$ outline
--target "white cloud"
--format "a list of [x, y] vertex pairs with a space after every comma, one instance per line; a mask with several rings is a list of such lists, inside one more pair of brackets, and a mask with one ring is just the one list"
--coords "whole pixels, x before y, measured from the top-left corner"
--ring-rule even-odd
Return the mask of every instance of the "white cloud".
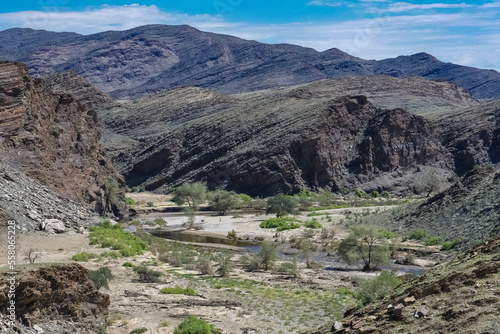
[[473, 7], [473, 5], [464, 3], [460, 4], [447, 4], [443, 3], [421, 4], [415, 4], [403, 2], [399, 2], [389, 6], [387, 9], [392, 12], [400, 12], [414, 10], [440, 9], [449, 9], [464, 8]]
[[488, 10], [478, 8], [458, 13], [438, 13], [414, 15], [398, 15], [394, 12], [385, 12], [382, 16], [369, 19], [358, 19], [339, 22], [307, 22], [280, 24], [250, 24], [227, 22], [219, 17], [207, 15], [191, 15], [165, 12], [154, 6], [128, 5], [130, 6], [104, 6], [83, 11], [57, 12], [21, 12], [0, 14], [0, 29], [17, 26], [56, 31], [72, 31], [85, 34], [111, 30], [123, 30], [147, 24], [188, 24], [202, 30], [231, 35], [267, 43], [290, 43], [314, 48], [320, 51], [336, 47], [353, 55], [367, 59], [380, 59], [426, 51], [441, 60], [478, 67], [500, 69], [499, 60], [500, 38], [498, 34], [500, 30], [499, 10], [494, 7]]
[[18, 27], [56, 31], [69, 31], [87, 34], [111, 30], [124, 30], [143, 25], [157, 23], [174, 25], [185, 24], [196, 26], [202, 29], [209, 29], [228, 26], [232, 25], [216, 17], [208, 15], [190, 15], [178, 13], [170, 13], [161, 11], [157, 6], [153, 5], [149, 6], [134, 4], [133, 5], [115, 6], [107, 6], [79, 11], [56, 12], [46, 11], [28, 11], [9, 13], [0, 13], [0, 28], [5, 28], [14, 26]]

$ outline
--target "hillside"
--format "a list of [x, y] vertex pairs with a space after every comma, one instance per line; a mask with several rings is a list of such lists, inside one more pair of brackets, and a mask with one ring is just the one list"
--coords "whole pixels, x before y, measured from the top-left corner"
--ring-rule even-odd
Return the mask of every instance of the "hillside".
[[102, 149], [99, 141], [100, 137], [96, 124], [97, 116], [95, 110], [88, 110], [84, 105], [80, 104], [69, 94], [55, 94], [46, 90], [43, 79], [32, 80], [25, 65], [11, 62], [0, 62], [0, 149], [2, 153], [0, 160], [5, 164], [22, 172], [67, 199], [86, 204], [97, 212], [119, 215], [125, 214], [124, 193], [119, 193], [114, 205], [109, 208], [104, 197], [105, 183], [111, 180], [123, 181]]
[[337, 330], [333, 323], [325, 326], [318, 330], [307, 332], [310, 334], [345, 333], [497, 333], [500, 326], [498, 311], [500, 304], [500, 238], [498, 236], [475, 247], [463, 254], [458, 256], [450, 262], [436, 267], [417, 279], [398, 287], [393, 295], [382, 301], [353, 312], [348, 311], [345, 318], [341, 320], [342, 328], [337, 323]]
[[[296, 191], [303, 187], [332, 189], [349, 188], [366, 185], [375, 189], [382, 188], [405, 193], [410, 192], [414, 172], [420, 164], [436, 165], [453, 171], [453, 161], [438, 141], [434, 127], [424, 120], [402, 111], [386, 112], [387, 120], [365, 120], [362, 115], [353, 115], [342, 124], [326, 124], [322, 114], [327, 114], [336, 97], [366, 95], [375, 108], [386, 109], [401, 106], [412, 113], [434, 118], [453, 113], [464, 108], [479, 106], [478, 102], [466, 91], [448, 82], [427, 80], [420, 77], [398, 78], [386, 76], [374, 76], [331, 79], [293, 87], [233, 95], [192, 87], [177, 88], [129, 102], [113, 103], [107, 95], [94, 89], [91, 94], [82, 94], [82, 85], [89, 85], [85, 80], [73, 73], [62, 73], [46, 77], [47, 86], [59, 93], [71, 93], [81, 102], [98, 108], [100, 124], [103, 134], [103, 146], [130, 185], [145, 185], [151, 190], [162, 190], [185, 181], [205, 180], [213, 188], [228, 188], [260, 195], [283, 191]], [[438, 157], [433, 162], [419, 154], [427, 149]], [[239, 174], [247, 174], [245, 184], [237, 186], [240, 181]], [[250, 180], [254, 177], [262, 185], [258, 189]], [[380, 131], [385, 131], [382, 138], [371, 137]], [[380, 140], [370, 145], [369, 140]], [[364, 160], [375, 159], [375, 164]], [[325, 133], [320, 141], [319, 133]], [[389, 147], [400, 147], [397, 151]]]
[[401, 233], [408, 233], [416, 229], [422, 229], [433, 235], [441, 237], [444, 241], [456, 238], [464, 238], [464, 241], [457, 247], [463, 250], [477, 242], [500, 234], [500, 205], [497, 200], [500, 196], [500, 171], [490, 166], [484, 166], [469, 172], [448, 189], [434, 196], [423, 202], [404, 206], [391, 213], [390, 218], [384, 215], [380, 218], [385, 226]]
[[212, 89], [226, 93], [238, 93], [301, 84], [329, 78], [385, 74], [397, 77], [418, 75], [425, 78], [447, 80], [471, 91], [474, 97], [482, 99], [499, 99], [500, 93], [497, 88], [500, 82], [500, 73], [492, 70], [485, 70], [441, 62], [430, 55], [423, 53], [378, 61], [357, 58], [334, 48], [321, 52], [300, 46], [285, 44], [265, 44], [226, 35], [203, 32], [189, 26], [147, 25], [124, 31], [109, 31], [85, 36], [72, 33], [58, 33], [46, 31], [14, 28], [0, 32], [0, 59], [26, 63], [32, 75], [38, 77], [69, 70], [77, 72], [101, 90], [118, 99], [131, 99], [170, 88], [187, 85]]

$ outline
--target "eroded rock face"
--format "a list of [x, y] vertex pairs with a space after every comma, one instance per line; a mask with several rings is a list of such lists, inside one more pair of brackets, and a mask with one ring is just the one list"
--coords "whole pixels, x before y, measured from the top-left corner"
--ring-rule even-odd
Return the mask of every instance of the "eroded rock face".
[[[67, 94], [54, 94], [47, 91], [41, 79], [31, 80], [25, 65], [11, 62], [0, 62], [0, 159], [5, 163], [23, 172], [31, 178], [58, 192], [68, 199], [83, 203], [89, 203], [97, 212], [104, 213], [105, 207], [102, 188], [108, 180], [116, 180], [123, 183], [109, 160], [102, 150], [99, 142], [100, 136], [96, 126], [97, 118], [96, 112], [76, 102], [72, 96]], [[124, 202], [112, 207], [113, 214], [119, 215], [125, 212]]]
[[[92, 281], [88, 279], [87, 269], [77, 264], [62, 266], [52, 266], [22, 273], [16, 276], [16, 289], [15, 287], [17, 321], [24, 325], [37, 325], [47, 332], [54, 333], [59, 331], [51, 331], [48, 325], [55, 320], [60, 327], [62, 322], [72, 322], [71, 327], [67, 333], [85, 330], [91, 332], [97, 330], [97, 326], [107, 318], [110, 301], [109, 295], [103, 294], [98, 291]], [[0, 293], [1, 310], [3, 314], [7, 314], [5, 308], [9, 301], [7, 289], [7, 285], [3, 284]], [[8, 274], [2, 274], [2, 281], [8, 278]]]
[[[245, 101], [235, 108], [220, 106], [221, 110], [189, 122], [189, 125], [175, 127], [161, 136], [144, 139], [140, 146], [115, 158], [122, 161], [123, 173], [131, 184], [143, 184], [150, 190], [166, 190], [183, 182], [205, 180], [210, 188], [225, 188], [253, 195], [272, 195], [278, 193], [293, 193], [303, 188], [322, 189], [337, 191], [345, 187], [360, 186], [385, 173], [397, 172], [403, 175], [410, 175], [418, 165], [430, 165], [446, 169], [451, 168], [451, 160], [441, 145], [433, 127], [423, 118], [400, 109], [384, 110], [376, 108], [363, 96], [343, 97], [331, 100], [320, 99], [304, 102], [293, 96], [275, 96], [265, 100]], [[252, 111], [247, 113], [241, 112], [241, 107]]]

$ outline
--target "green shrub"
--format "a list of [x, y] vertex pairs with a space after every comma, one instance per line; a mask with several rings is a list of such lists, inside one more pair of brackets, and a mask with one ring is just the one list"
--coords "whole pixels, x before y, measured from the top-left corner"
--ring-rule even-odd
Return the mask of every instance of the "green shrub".
[[386, 199], [389, 199], [390, 197], [390, 195], [388, 191], [382, 191], [381, 196], [382, 197]]
[[129, 205], [136, 205], [137, 203], [131, 198], [126, 198], [126, 204]]
[[368, 280], [361, 283], [356, 293], [356, 298], [365, 305], [377, 300], [381, 300], [390, 293], [401, 283], [394, 273], [387, 271], [382, 271], [376, 278], [372, 280]]
[[133, 186], [131, 189], [132, 192], [139, 192], [139, 188], [137, 186]]
[[241, 194], [238, 195], [241, 200], [245, 202], [250, 202], [252, 199], [249, 195], [241, 193]]
[[383, 237], [387, 239], [391, 239], [396, 238], [396, 234], [393, 232], [382, 229], [380, 229], [380, 232]]
[[232, 231], [228, 232], [227, 237], [227, 238], [232, 240], [236, 240], [238, 239], [236, 231], [233, 229]]
[[161, 272], [155, 271], [144, 266], [137, 266], [132, 269], [139, 275], [139, 281], [147, 283], [158, 283], [162, 274]]
[[206, 334], [217, 333], [216, 328], [215, 330], [214, 325], [210, 325], [205, 321], [195, 316], [191, 315], [174, 329], [174, 334]]
[[73, 261], [83, 262], [87, 262], [90, 260], [88, 259], [98, 258], [99, 256], [99, 255], [92, 253], [88, 253], [84, 251], [84, 252], [77, 254], [73, 255], [72, 258]]
[[203, 253], [198, 256], [197, 263], [197, 269], [201, 275], [213, 275], [214, 273], [212, 266], [212, 262], [209, 255]]
[[355, 190], [355, 195], [360, 198], [366, 198], [370, 196], [365, 192], [362, 191], [358, 189]]
[[260, 260], [260, 264], [263, 266], [264, 270], [268, 270], [272, 265], [275, 260], [276, 259], [278, 254], [277, 251], [277, 247], [275, 243], [271, 241], [267, 240], [261, 244], [260, 252], [259, 250], [258, 256]]
[[218, 255], [216, 273], [223, 277], [228, 277], [231, 271], [234, 266], [234, 262], [232, 260], [233, 255], [231, 252], [225, 251], [227, 252], [222, 252]]
[[378, 198], [379, 196], [379, 192], [377, 191], [372, 191], [370, 195], [371, 198]]
[[322, 226], [316, 218], [314, 218], [310, 221], [305, 222], [304, 226], [308, 228], [319, 229], [317, 228], [322, 228]]
[[145, 186], [141, 186], [140, 188], [139, 186], [139, 192], [145, 192], [146, 191]]
[[153, 202], [149, 201], [147, 203], [148, 208], [149, 207], [154, 207], [155, 206]]
[[88, 278], [93, 281], [95, 285], [98, 290], [102, 287], [109, 289], [108, 283], [109, 281], [114, 279], [114, 277], [109, 267], [102, 267], [95, 271], [91, 270], [88, 271]]
[[299, 223], [300, 221], [294, 218], [288, 217], [280, 217], [278, 218], [271, 218], [261, 222], [259, 226], [262, 228], [277, 228], [277, 231], [282, 231], [286, 230], [299, 228], [301, 226]]
[[142, 328], [137, 328], [131, 331], [130, 334], [142, 334], [148, 331], [148, 329], [144, 327], [140, 327]]
[[167, 226], [167, 221], [163, 220], [165, 219], [160, 218], [156, 218], [155, 220], [154, 218], [154, 223], [159, 225], [161, 227], [165, 226], [166, 224]]
[[427, 246], [432, 246], [439, 245], [441, 242], [441, 238], [434, 236], [430, 236], [426, 239], [425, 244]]
[[142, 255], [146, 247], [146, 243], [134, 236], [123, 230], [122, 224], [116, 224], [112, 226], [108, 220], [106, 220], [99, 226], [92, 227], [91, 232], [89, 236], [91, 245], [100, 245], [104, 248], [108, 247], [118, 251], [122, 256], [129, 257], [127, 256]]
[[447, 251], [445, 250], [449, 250], [455, 247], [459, 244], [463, 242], [466, 239], [462, 238], [456, 238], [452, 240], [444, 242], [441, 249]]
[[424, 239], [427, 235], [427, 232], [421, 229], [417, 229], [415, 230], [406, 236], [402, 239], [403, 242], [411, 239], [414, 240], [420, 240]]
[[130, 262], [126, 262], [121, 266], [133, 268], [135, 266]]
[[182, 288], [177, 286], [175, 287], [166, 287], [161, 289], [160, 292], [160, 293], [165, 294], [174, 294], [193, 295], [197, 295], [197, 293], [191, 288]]
[[100, 254], [101, 259], [103, 257], [109, 257], [115, 259], [121, 257], [121, 254], [115, 251], [106, 251]]

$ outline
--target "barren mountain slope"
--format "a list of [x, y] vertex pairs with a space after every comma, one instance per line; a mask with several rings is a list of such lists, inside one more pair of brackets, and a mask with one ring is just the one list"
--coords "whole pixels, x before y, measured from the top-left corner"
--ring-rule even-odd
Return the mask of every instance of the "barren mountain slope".
[[0, 32], [0, 59], [17, 61], [27, 63], [32, 75], [37, 77], [68, 70], [76, 71], [106, 93], [121, 99], [135, 98], [169, 88], [185, 85], [214, 89], [227, 93], [238, 93], [300, 84], [328, 78], [380, 74], [395, 76], [406, 76], [419, 75], [426, 78], [447, 80], [471, 91], [475, 97], [485, 99], [500, 98], [498, 87], [500, 82], [500, 73], [490, 70], [484, 70], [441, 62], [427, 54], [423, 53], [378, 61], [356, 58], [334, 48], [321, 52], [308, 48], [286, 44], [265, 44], [225, 35], [203, 32], [188, 26], [147, 25], [124, 31], [109, 31], [86, 36], [69, 33], [58, 33], [15, 28]]
[[[413, 170], [417, 164], [435, 165], [447, 169], [451, 167], [451, 161], [438, 141], [433, 128], [423, 118], [399, 109], [388, 111], [375, 108], [363, 96], [335, 98], [304, 98], [280, 94], [264, 98], [250, 96], [238, 100], [211, 92], [203, 92], [206, 98], [186, 104], [184, 112], [179, 114], [167, 108], [161, 113], [150, 112], [150, 120], [139, 113], [145, 109], [133, 109], [123, 118], [111, 114], [103, 119], [105, 126], [113, 129], [120, 135], [135, 136], [141, 143], [114, 157], [114, 161], [131, 185], [141, 184], [152, 190], [165, 190], [186, 181], [206, 180], [211, 188], [226, 188], [254, 195], [267, 195], [279, 192], [295, 192], [305, 187], [337, 190], [366, 182], [380, 174], [398, 171], [402, 175]], [[184, 88], [184, 95], [193, 94], [199, 98], [199, 92], [193, 92], [194, 88]], [[186, 122], [186, 115], [197, 117]]]
[[[45, 89], [43, 79], [31, 80], [25, 65], [11, 62], [0, 62], [0, 149], [2, 162], [20, 170], [31, 178], [36, 180], [67, 198], [82, 203], [90, 203], [93, 208], [99, 212], [104, 212], [104, 197], [103, 188], [107, 180], [122, 180], [101, 148], [99, 140], [100, 136], [96, 126], [97, 118], [95, 111], [86, 109], [84, 105], [77, 103], [71, 95], [50, 93]], [[113, 208], [114, 214], [124, 213], [124, 203]]]

